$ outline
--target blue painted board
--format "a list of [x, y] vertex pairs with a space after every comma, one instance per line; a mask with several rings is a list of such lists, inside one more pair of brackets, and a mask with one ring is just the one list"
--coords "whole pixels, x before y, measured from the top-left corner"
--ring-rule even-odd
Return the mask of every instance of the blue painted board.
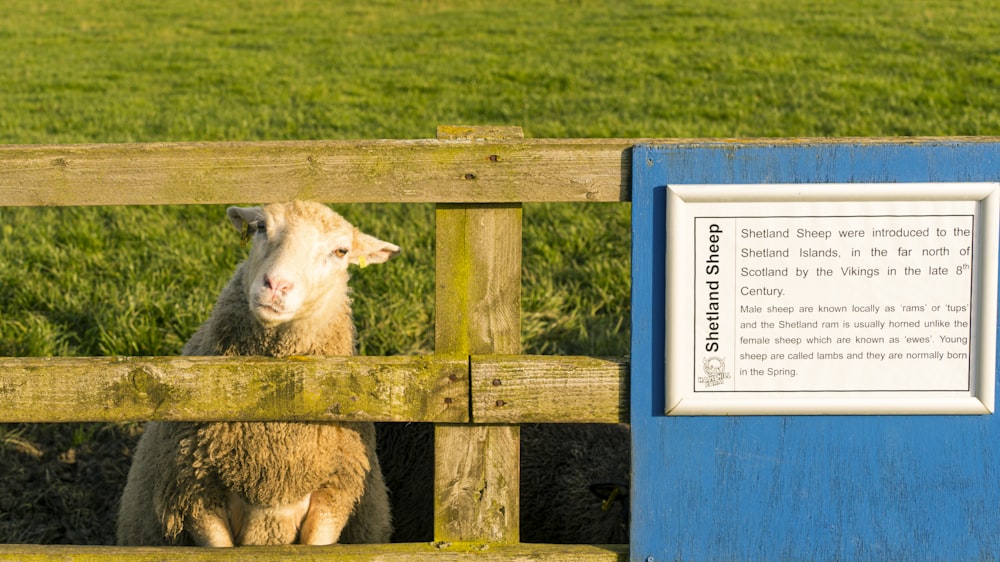
[[945, 139], [895, 142], [711, 143], [636, 147], [633, 151], [631, 416], [633, 459], [631, 551], [632, 560], [994, 560], [1000, 558], [1000, 416], [800, 416], [668, 417], [664, 415], [664, 305], [665, 189], [666, 184], [853, 183], [1000, 181], [1000, 142], [980, 139]]

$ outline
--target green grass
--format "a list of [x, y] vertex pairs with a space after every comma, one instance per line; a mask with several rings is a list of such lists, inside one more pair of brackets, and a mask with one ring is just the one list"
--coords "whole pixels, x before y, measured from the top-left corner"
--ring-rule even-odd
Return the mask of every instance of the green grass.
[[988, 0], [852, 1], [644, 2], [323, 2], [316, 0], [217, 2], [198, 0], [179, 2], [84, 0], [49, 1], [7, 0], [0, 5], [0, 39], [5, 61], [0, 67], [0, 142], [20, 143], [333, 138], [416, 138], [432, 136], [436, 124], [517, 124], [536, 137], [955, 135], [990, 134], [1000, 127], [994, 93], [1000, 85], [995, 37], [1000, 27], [994, 4]]
[[[813, 0], [605, 2], [578, 0], [550, 2], [245, 0], [239, 1], [3, 0], [0, 11], [0, 144], [433, 137], [437, 124], [521, 125], [531, 137], [683, 137], [1000, 135], [1000, 12], [990, 0], [846, 0], [835, 2]], [[244, 251], [220, 207], [33, 209], [0, 208], [0, 355], [155, 355], [175, 353], [203, 319]], [[524, 210], [523, 343], [529, 353], [626, 355], [629, 335], [629, 205], [531, 204]], [[0, 494], [0, 541], [107, 542], [114, 504], [72, 490], [117, 490], [128, 461], [129, 428], [78, 426], [61, 429], [39, 426], [0, 427], [0, 479], [28, 492], [21, 496]], [[427, 353], [433, 348], [433, 210], [428, 205], [351, 205], [337, 208], [364, 230], [403, 247], [402, 255], [390, 263], [355, 272], [354, 288], [362, 352], [369, 355]]]

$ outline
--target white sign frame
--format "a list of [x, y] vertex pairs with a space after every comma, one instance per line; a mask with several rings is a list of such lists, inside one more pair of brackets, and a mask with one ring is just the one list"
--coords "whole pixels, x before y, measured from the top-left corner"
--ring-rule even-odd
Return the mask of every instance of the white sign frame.
[[[955, 183], [871, 184], [670, 185], [666, 186], [666, 415], [993, 414], [996, 371], [997, 288], [1000, 221], [1000, 183]], [[809, 219], [818, 224], [848, 222], [906, 221], [910, 224], [930, 223], [938, 216], [971, 217], [971, 274], [969, 291], [968, 366], [964, 389], [945, 382], [955, 379], [955, 369], [939, 369], [943, 374], [927, 374], [928, 384], [912, 388], [886, 390], [832, 379], [812, 389], [797, 381], [798, 389], [779, 389], [781, 374], [759, 387], [708, 388], [706, 379], [716, 385], [735, 376], [724, 363], [710, 365], [707, 350], [704, 314], [696, 302], [707, 285], [704, 253], [711, 233], [694, 229], [707, 218], [738, 219], [757, 226], [772, 219], [777, 227], [800, 224]], [[767, 257], [775, 250], [749, 250], [752, 255]], [[819, 364], [831, 368], [847, 364], [828, 362]], [[778, 373], [796, 369], [772, 369]]]

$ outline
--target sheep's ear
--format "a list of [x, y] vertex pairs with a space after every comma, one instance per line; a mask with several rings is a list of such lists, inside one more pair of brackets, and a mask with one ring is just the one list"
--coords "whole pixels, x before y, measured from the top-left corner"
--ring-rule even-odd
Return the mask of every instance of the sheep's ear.
[[235, 228], [241, 235], [241, 245], [246, 243], [250, 238], [252, 234], [250, 226], [253, 223], [263, 217], [263, 212], [261, 207], [236, 207], [235, 206], [227, 208], [227, 215]]
[[349, 262], [364, 267], [369, 264], [374, 264], [383, 263], [399, 253], [400, 248], [393, 244], [383, 241], [359, 231], [355, 228], [352, 247], [349, 253]]
[[262, 207], [236, 207], [234, 206], [227, 209], [227, 215], [237, 231], [243, 232], [247, 225], [263, 217], [263, 212]]

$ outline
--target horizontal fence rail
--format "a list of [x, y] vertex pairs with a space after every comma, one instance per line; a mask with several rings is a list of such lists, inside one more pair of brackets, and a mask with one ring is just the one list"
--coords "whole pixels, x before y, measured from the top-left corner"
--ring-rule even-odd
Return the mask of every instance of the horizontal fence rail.
[[462, 423], [468, 421], [468, 359], [436, 357], [302, 357], [282, 359], [259, 357], [169, 357], [7, 358], [0, 360], [0, 422], [75, 421], [199, 421], [203, 420], [394, 421], [428, 421]]
[[109, 560], [133, 562], [153, 562], [181, 560], [189, 562], [215, 562], [221, 560], [238, 560], [242, 562], [309, 561], [349, 560], [353, 562], [392, 562], [400, 559], [409, 562], [499, 562], [524, 561], [557, 562], [625, 562], [629, 559], [627, 545], [592, 546], [588, 545], [493, 545], [450, 543], [428, 543], [424, 544], [402, 544], [362, 545], [241, 547], [234, 549], [220, 549], [193, 547], [149, 548], [141, 547], [62, 546], [0, 545], [0, 561], [10, 560], [20, 562], [42, 561], [105, 562]]
[[106, 357], [0, 358], [0, 422], [163, 421], [258, 421], [275, 420], [320, 421], [390, 421], [456, 423], [615, 423], [628, 421], [627, 361], [582, 357], [524, 356], [488, 356], [454, 357], [436, 355], [423, 357], [300, 357], [281, 359], [258, 357]]
[[[748, 145], [856, 144], [901, 143], [900, 139], [802, 139], [710, 140], [602, 139], [504, 139], [457, 138], [408, 140], [226, 142], [69, 145], [0, 145], [0, 206], [63, 206], [264, 203], [300, 199], [340, 203], [372, 202], [495, 203], [547, 202], [626, 202], [630, 200], [631, 148], [636, 143], [677, 146], [710, 147], [733, 151]], [[962, 142], [994, 142], [985, 138], [961, 138]], [[920, 143], [928, 139], [914, 138], [902, 142]], [[934, 142], [948, 142], [948, 138], [934, 138]]]
[[628, 201], [631, 141], [499, 141], [449, 140], [379, 141], [335, 141], [14, 146], [0, 147], [0, 206], [63, 206], [197, 204], [246, 202], [265, 203], [297, 199], [322, 201], [331, 203], [384, 202], [483, 203], [549, 201]]
[[474, 420], [478, 423], [506, 424], [567, 422], [586, 423], [627, 423], [629, 419], [629, 401], [628, 360], [614, 358], [535, 356], [473, 356], [471, 367], [471, 397]]

